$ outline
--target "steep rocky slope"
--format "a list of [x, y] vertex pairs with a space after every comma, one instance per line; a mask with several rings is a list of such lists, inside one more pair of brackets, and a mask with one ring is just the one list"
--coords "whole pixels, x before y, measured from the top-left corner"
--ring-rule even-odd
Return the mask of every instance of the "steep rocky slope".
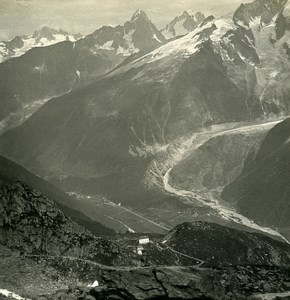
[[243, 22], [247, 24], [251, 21], [258, 17], [262, 23], [266, 24], [271, 22], [273, 17], [277, 14], [281, 13], [281, 12], [285, 7], [287, 0], [279, 0], [267, 1], [261, 0], [257, 0], [251, 3], [241, 4], [237, 11], [235, 12], [234, 16], [234, 20], [237, 21]]
[[[79, 225], [63, 214], [54, 201], [26, 183], [27, 181], [20, 172], [16, 178], [13, 174], [14, 164], [9, 164], [13, 167], [8, 169], [1, 168], [0, 179], [0, 197], [1, 201], [0, 206], [1, 219], [0, 226], [0, 240], [1, 244], [26, 255], [55, 256], [63, 256], [91, 260], [99, 263], [111, 265], [120, 264], [124, 264], [126, 255], [133, 257], [133, 253], [129, 254], [123, 249], [119, 249], [117, 244], [107, 239], [96, 237], [91, 233]], [[97, 230], [98, 223], [87, 221], [92, 228], [94, 224]], [[81, 215], [76, 211], [77, 221]], [[69, 214], [72, 211], [64, 209], [64, 212]]]
[[1, 181], [1, 243], [13, 249], [29, 255], [66, 256], [90, 260], [109, 265], [115, 264], [122, 264], [120, 259], [122, 255], [117, 245], [105, 239], [95, 237], [87, 231], [63, 215], [52, 201], [37, 191], [32, 189], [24, 184], [19, 182], [13, 184]]
[[187, 190], [204, 191], [216, 190], [222, 188], [234, 180], [240, 173], [247, 161], [246, 160], [252, 153], [254, 155], [266, 133], [264, 130], [256, 132], [236, 132], [214, 137], [200, 147], [174, 167], [170, 174], [170, 183], [174, 186]]
[[[129, 56], [135, 53], [148, 51], [154, 49], [162, 44], [166, 40], [149, 19], [145, 13], [141, 11], [137, 11], [133, 16], [131, 20], [127, 22], [122, 26], [112, 27], [106, 26], [99, 29], [84, 38], [74, 42], [67, 41], [47, 47], [41, 47], [32, 49], [22, 56], [0, 64], [0, 76], [1, 80], [0, 87], [1, 105], [4, 109], [0, 112], [0, 132], [14, 126], [22, 122], [49, 99], [66, 93], [81, 86], [85, 85], [97, 79], [122, 62]], [[42, 41], [41, 35], [45, 34], [48, 37], [54, 34], [47, 29], [45, 27], [39, 34], [35, 33], [35, 39]]]
[[82, 34], [70, 34], [62, 30], [57, 30], [50, 28], [46, 26], [41, 29], [34, 32], [33, 35], [25, 36], [17, 36], [9, 41], [4, 41], [0, 42], [0, 62], [16, 57], [18, 57], [24, 54], [29, 50], [36, 47], [41, 47], [51, 45], [67, 40], [74, 42], [82, 38]]
[[107, 228], [101, 224], [93, 221], [89, 218], [80, 212], [78, 210], [76, 204], [75, 199], [69, 196], [65, 193], [50, 183], [42, 179], [42, 178], [31, 173], [22, 167], [0, 155], [0, 177], [3, 182], [17, 183], [32, 187], [40, 193], [53, 200], [61, 211], [68, 217], [70, 218], [80, 225], [86, 228], [94, 234], [99, 235], [113, 235], [116, 233], [108, 228]]
[[290, 120], [289, 118], [274, 127], [267, 135], [263, 141], [256, 155], [250, 159], [250, 163], [245, 166], [240, 175], [223, 190], [222, 197], [226, 200], [235, 204], [240, 212], [249, 217], [263, 224], [269, 224], [281, 228], [290, 226], [290, 208], [290, 191], [289, 187], [290, 171]]
[[[14, 114], [19, 114], [20, 122], [24, 120], [28, 117], [44, 103], [51, 98], [68, 92], [73, 88], [85, 83], [90, 80], [90, 76], [95, 77], [105, 72], [112, 66], [112, 62], [107, 55], [102, 55], [101, 50], [95, 55], [87, 49], [82, 48], [71, 42], [67, 41], [50, 46], [32, 49], [22, 56], [5, 62], [0, 65], [0, 74], [1, 82], [0, 86], [1, 102], [1, 106], [5, 109], [0, 111], [3, 130], [13, 122]], [[80, 72], [84, 73], [80, 79]], [[32, 112], [28, 111], [31, 107]]]

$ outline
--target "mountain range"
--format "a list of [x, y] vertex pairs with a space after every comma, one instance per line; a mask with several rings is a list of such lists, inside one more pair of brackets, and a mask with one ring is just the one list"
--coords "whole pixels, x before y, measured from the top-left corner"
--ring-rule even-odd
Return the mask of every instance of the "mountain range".
[[63, 29], [57, 30], [53, 29], [46, 26], [39, 30], [34, 32], [32, 35], [22, 36], [17, 36], [9, 41], [4, 41], [0, 42], [0, 62], [13, 58], [18, 57], [24, 54], [31, 49], [37, 47], [42, 47], [55, 44], [66, 40], [74, 42], [84, 37], [80, 34], [70, 34], [62, 30]]
[[[74, 89], [87, 84], [99, 78], [122, 62], [132, 54], [151, 50], [161, 45], [165, 40], [164, 36], [158, 31], [143, 11], [138, 10], [131, 19], [122, 26], [113, 27], [105, 26], [77, 41], [72, 42], [70, 38], [65, 38], [64, 42], [46, 47], [35, 47], [20, 57], [0, 64], [0, 73], [1, 83], [0, 87], [1, 105], [4, 109], [0, 114], [2, 132], [21, 123], [49, 99], [69, 92]], [[35, 33], [31, 38], [37, 44], [44, 39], [54, 41], [53, 37], [60, 39], [59, 35], [67, 37], [62, 31], [58, 32], [46, 27]]]
[[[31, 95], [29, 84], [25, 85], [29, 101], [46, 96], [64, 92], [79, 77], [82, 87], [49, 101], [20, 126], [0, 136], [0, 152], [34, 172], [48, 178], [69, 192], [74, 191], [84, 194], [101, 194], [116, 203], [120, 203], [147, 213], [152, 204], [163, 209], [169, 205], [178, 212], [178, 197], [164, 193], [162, 178], [170, 166], [176, 143], [191, 134], [221, 123], [250, 121], [289, 113], [289, 58], [286, 47], [289, 39], [288, 18], [284, 15], [285, 1], [278, 1], [274, 7], [269, 2], [258, 0], [237, 9], [233, 19], [208, 17], [189, 34], [166, 43], [146, 54], [131, 58], [109, 73], [88, 85], [83, 83], [99, 74], [112, 67], [110, 60], [100, 58], [100, 70], [90, 61], [88, 73], [87, 59], [95, 61], [96, 57], [91, 51], [92, 45], [108, 43], [102, 35], [104, 28], [74, 44], [66, 42], [36, 50], [53, 54], [52, 61], [60, 58], [59, 53], [63, 53], [65, 59], [55, 65], [62, 70], [54, 74], [61, 77], [58, 82], [53, 75], [50, 80], [61, 89], [52, 91], [44, 71], [44, 81], [38, 81], [42, 88], [33, 88], [35, 95]], [[149, 30], [152, 39], [145, 39], [151, 47], [157, 47], [158, 42], [154, 36], [155, 29], [143, 12], [137, 11], [130, 22], [123, 27], [137, 26], [135, 47], [141, 47], [137, 42], [139, 29]], [[80, 60], [80, 78], [76, 73], [75, 66], [68, 62], [69, 52], [75, 60], [75, 54]], [[33, 50], [20, 58], [30, 61], [39, 58]], [[14, 59], [0, 65], [0, 70], [8, 67], [8, 63], [15, 63], [18, 69], [21, 64]], [[62, 65], [66, 60], [70, 73], [67, 82]], [[125, 44], [114, 42], [114, 52]], [[45, 63], [45, 69], [53, 65]], [[15, 90], [15, 78], [11, 90]], [[103, 53], [110, 50], [98, 49]], [[0, 83], [7, 88], [5, 82]]]
[[164, 35], [166, 39], [170, 39], [187, 34], [197, 28], [205, 19], [206, 18], [204, 14], [200, 12], [195, 12], [192, 10], [185, 10], [182, 15], [176, 17], [168, 24], [161, 31], [163, 35]]

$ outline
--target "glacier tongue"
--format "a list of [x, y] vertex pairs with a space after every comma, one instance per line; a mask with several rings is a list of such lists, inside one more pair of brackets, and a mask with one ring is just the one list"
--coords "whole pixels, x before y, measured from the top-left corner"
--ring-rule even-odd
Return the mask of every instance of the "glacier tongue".
[[173, 168], [180, 162], [188, 156], [188, 154], [196, 150], [210, 139], [217, 136], [239, 132], [248, 132], [269, 129], [281, 121], [272, 121], [264, 123], [252, 125], [242, 126], [235, 128], [226, 129], [223, 125], [217, 126], [212, 130], [207, 132], [202, 132], [184, 140], [183, 145], [179, 145], [173, 155], [168, 157], [166, 161], [159, 164], [155, 161], [147, 175], [147, 176], [151, 176], [151, 180], [155, 180], [155, 184], [160, 185], [156, 177], [161, 176], [163, 189], [167, 192], [175, 195], [187, 203], [200, 203], [201, 205], [208, 206], [216, 212], [223, 219], [247, 226], [256, 230], [264, 232], [274, 236], [277, 236], [289, 243], [279, 232], [271, 228], [260, 226], [253, 221], [241, 215], [232, 209], [224, 206], [219, 203], [219, 200], [212, 196], [210, 192], [191, 191], [177, 188], [171, 185], [170, 180], [170, 174]]

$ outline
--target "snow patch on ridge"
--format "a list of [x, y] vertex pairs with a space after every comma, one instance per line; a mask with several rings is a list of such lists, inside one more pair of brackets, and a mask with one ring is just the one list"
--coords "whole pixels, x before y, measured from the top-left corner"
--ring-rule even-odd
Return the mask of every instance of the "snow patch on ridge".
[[229, 30], [237, 28], [236, 27], [232, 20], [224, 19], [218, 19], [213, 22], [216, 26], [217, 28], [210, 37], [213, 42], [219, 42], [220, 40]]
[[135, 22], [139, 17], [142, 13], [141, 9], [138, 9], [134, 14], [132, 17], [131, 22]]
[[33, 35], [21, 37], [22, 43], [23, 41], [23, 46], [19, 48], [9, 49], [7, 48], [6, 43], [7, 42], [0, 42], [0, 62], [2, 62], [8, 59], [21, 56], [31, 49], [36, 47], [40, 47], [49, 46], [67, 40], [73, 42], [77, 41], [77, 39], [74, 35], [70, 34], [62, 33], [64, 34], [58, 33], [53, 33], [52, 36], [54, 38], [50, 39], [43, 37], [37, 41], [37, 37], [33, 37]]
[[124, 56], [129, 56], [140, 51], [140, 49], [136, 48], [133, 43], [133, 39], [132, 35], [134, 34], [135, 30], [130, 30], [126, 35], [125, 33], [124, 38], [126, 45], [126, 47], [119, 46], [117, 50], [117, 54]]
[[217, 28], [209, 38], [214, 42], [219, 42], [222, 36], [229, 30], [234, 28], [233, 22], [229, 20], [213, 20], [205, 25], [197, 28], [183, 37], [170, 42], [149, 53], [134, 61], [130, 64], [143, 64], [150, 63], [158, 61], [167, 57], [175, 56], [182, 57], [187, 57], [195, 53], [199, 50], [199, 46], [204, 42], [204, 39], [200, 39], [200, 35], [203, 30], [211, 28], [214, 24]]
[[17, 300], [29, 300], [31, 299], [25, 298], [24, 298], [16, 294], [5, 289], [0, 289], [0, 294], [8, 298], [14, 299]]
[[112, 46], [112, 45], [114, 41], [113, 40], [109, 40], [111, 41], [108, 41], [101, 46], [98, 46], [99, 49], [106, 50], [115, 50]]

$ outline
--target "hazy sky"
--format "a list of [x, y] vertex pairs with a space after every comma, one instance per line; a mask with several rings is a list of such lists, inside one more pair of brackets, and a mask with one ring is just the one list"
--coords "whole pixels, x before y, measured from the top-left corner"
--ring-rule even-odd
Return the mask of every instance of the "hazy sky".
[[187, 9], [191, 9], [219, 16], [233, 11], [238, 7], [241, 2], [247, 2], [250, 0], [0, 0], [0, 40], [5, 40], [10, 39], [17, 35], [34, 33], [33, 31], [47, 25], [54, 28], [61, 28], [70, 32], [80, 32], [85, 34], [92, 32], [103, 25], [115, 25], [122, 24], [129, 19], [134, 12], [139, 8], [145, 11], [149, 17], [158, 28], [162, 28], [165, 25], [173, 18]]

